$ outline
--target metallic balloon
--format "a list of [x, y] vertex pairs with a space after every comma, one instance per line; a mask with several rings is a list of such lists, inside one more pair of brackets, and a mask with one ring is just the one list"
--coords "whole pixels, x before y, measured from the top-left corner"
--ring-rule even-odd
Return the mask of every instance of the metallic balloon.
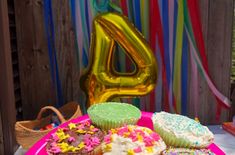
[[[80, 83], [82, 89], [86, 92], [87, 98], [87, 105], [89, 106], [93, 104], [108, 101], [114, 98], [119, 97], [125, 97], [138, 96], [145, 95], [155, 88], [156, 83], [157, 79], [157, 66], [155, 58], [148, 44], [144, 38], [141, 33], [139, 33], [135, 27], [129, 22], [127, 18], [121, 15], [114, 13], [106, 13], [98, 16], [94, 19], [93, 24], [92, 40], [91, 42], [89, 64], [85, 72], [81, 77]], [[125, 52], [131, 59], [136, 66], [135, 72], [130, 73], [120, 73], [115, 70], [113, 66], [113, 54], [115, 47], [115, 42], [121, 45], [125, 50]]]

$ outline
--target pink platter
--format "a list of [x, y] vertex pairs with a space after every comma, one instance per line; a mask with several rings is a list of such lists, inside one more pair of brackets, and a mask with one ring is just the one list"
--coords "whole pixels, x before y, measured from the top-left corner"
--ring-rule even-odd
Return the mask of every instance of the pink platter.
[[[46, 135], [40, 140], [31, 147], [26, 154], [27, 155], [46, 155], [46, 139], [48, 139], [52, 133], [53, 133], [57, 130], [55, 129], [54, 129]], [[142, 114], [141, 119], [138, 121], [138, 125], [147, 127], [151, 129], [153, 129], [153, 125], [151, 119], [151, 117], [153, 113], [146, 112], [142, 112]], [[60, 126], [60, 127], [64, 127], [68, 125], [67, 124], [71, 122], [76, 123], [87, 120], [90, 120], [87, 114], [83, 116], [79, 117], [63, 124], [61, 125]], [[213, 152], [218, 155], [225, 155], [225, 154], [219, 147], [214, 144], [211, 144], [208, 148]]]

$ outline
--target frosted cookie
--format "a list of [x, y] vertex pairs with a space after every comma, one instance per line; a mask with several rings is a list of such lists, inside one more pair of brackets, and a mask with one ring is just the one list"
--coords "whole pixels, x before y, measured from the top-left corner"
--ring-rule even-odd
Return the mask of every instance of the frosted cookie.
[[64, 128], [59, 128], [56, 132], [51, 135], [50, 139], [46, 140], [48, 141], [46, 148], [49, 155], [58, 155], [77, 154], [92, 155], [101, 154], [101, 144], [103, 140], [104, 136], [104, 133], [98, 128], [92, 125], [88, 122], [86, 122], [88, 121], [76, 124], [72, 123], [68, 124], [68, 127]]
[[93, 123], [99, 127], [104, 130], [108, 130], [112, 128], [117, 128], [126, 125], [135, 125], [141, 116], [141, 113], [139, 109], [134, 106], [130, 104], [114, 102], [104, 102], [106, 103], [101, 103], [93, 105], [88, 109], [88, 114], [92, 122]]
[[160, 154], [166, 149], [166, 145], [158, 134], [147, 128], [138, 126], [128, 125], [130, 126], [126, 126], [119, 128], [110, 130], [108, 135], [105, 136], [104, 141], [102, 145], [103, 155], [156, 155]]
[[213, 142], [214, 137], [207, 127], [202, 125], [194, 120], [184, 116], [176, 114], [172, 114], [164, 112], [159, 112], [161, 113], [156, 113], [152, 116], [152, 120], [154, 125], [154, 129], [163, 139], [168, 146], [180, 147], [193, 148], [205, 148]]

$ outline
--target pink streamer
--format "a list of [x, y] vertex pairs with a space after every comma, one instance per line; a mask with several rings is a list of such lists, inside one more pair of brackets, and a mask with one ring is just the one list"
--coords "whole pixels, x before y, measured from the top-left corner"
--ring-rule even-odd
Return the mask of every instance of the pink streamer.
[[[195, 117], [198, 117], [198, 75], [197, 66], [193, 58], [192, 52], [191, 54], [190, 52], [191, 66], [192, 70], [191, 71], [191, 83], [190, 92], [191, 96], [189, 97], [191, 97], [191, 101], [194, 106], [194, 113]], [[190, 44], [190, 51], [196, 50], [194, 49], [192, 44]]]
[[212, 82], [208, 75], [204, 69], [203, 67], [200, 59], [196, 52], [195, 47], [194, 47], [190, 36], [187, 30], [186, 28], [186, 31], [189, 38], [189, 41], [192, 46], [194, 50], [191, 51], [192, 54], [194, 58], [193, 61], [194, 59], [195, 63], [199, 63], [198, 64], [202, 70], [204, 77], [209, 87], [212, 92], [219, 100], [223, 101], [223, 102], [227, 107], [231, 107], [230, 100], [218, 91], [215, 86]]

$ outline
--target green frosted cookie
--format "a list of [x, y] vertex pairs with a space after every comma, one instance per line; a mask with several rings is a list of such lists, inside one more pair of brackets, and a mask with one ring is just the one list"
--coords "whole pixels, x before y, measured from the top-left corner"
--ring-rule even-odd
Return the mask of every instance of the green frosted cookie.
[[96, 104], [91, 106], [88, 110], [88, 114], [92, 122], [101, 128], [105, 130], [108, 130], [114, 128], [120, 127], [124, 125], [135, 125], [141, 116], [141, 113], [139, 109], [134, 106], [130, 104], [114, 102], [106, 102], [104, 103]]
[[163, 139], [168, 146], [180, 147], [191, 148], [205, 148], [213, 142], [214, 137], [207, 127], [202, 125], [194, 120], [184, 116], [176, 114], [172, 114], [164, 112], [159, 112], [161, 113], [156, 113], [152, 116], [152, 120], [154, 125], [154, 129]]

